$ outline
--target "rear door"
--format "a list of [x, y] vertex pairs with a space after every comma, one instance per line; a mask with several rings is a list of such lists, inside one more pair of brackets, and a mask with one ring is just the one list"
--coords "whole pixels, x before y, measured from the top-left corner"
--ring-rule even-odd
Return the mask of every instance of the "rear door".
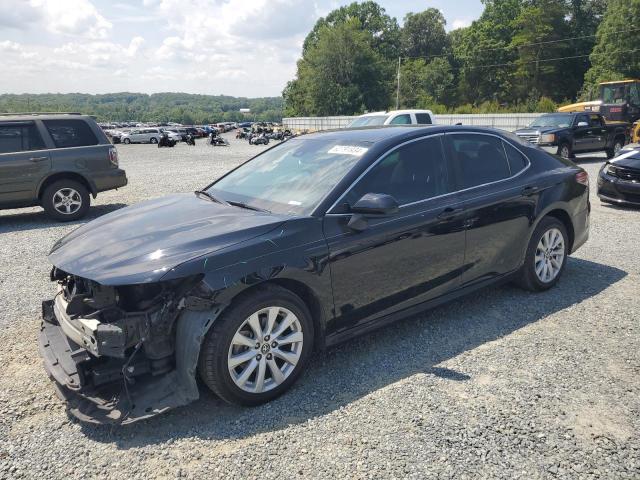
[[493, 278], [512, 271], [518, 267], [522, 259], [523, 247], [528, 240], [529, 223], [534, 214], [536, 198], [528, 189], [527, 178], [523, 173], [530, 164], [525, 156], [511, 144], [503, 141], [501, 137], [483, 133], [461, 132], [446, 134], [448, 154], [456, 172], [460, 198], [464, 202], [466, 237], [463, 286]]
[[36, 190], [40, 180], [46, 176], [51, 168], [51, 159], [37, 124], [31, 120], [23, 122], [0, 122], [0, 203], [4, 205], [28, 203], [36, 199]]
[[87, 121], [80, 119], [56, 119], [42, 121], [55, 146], [51, 151], [52, 171], [71, 172], [76, 172], [90, 179], [92, 172], [108, 170], [110, 167], [108, 150], [112, 147], [108, 144], [101, 144], [97, 133]]

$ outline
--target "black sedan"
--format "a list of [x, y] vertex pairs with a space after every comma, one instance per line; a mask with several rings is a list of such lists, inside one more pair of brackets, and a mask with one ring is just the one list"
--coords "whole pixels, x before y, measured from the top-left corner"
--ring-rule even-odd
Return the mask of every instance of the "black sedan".
[[263, 152], [200, 191], [153, 200], [108, 214], [75, 230], [55, 244], [50, 255], [57, 292], [53, 300], [44, 302], [40, 346], [46, 369], [74, 415], [86, 421], [129, 423], [190, 402], [199, 396], [196, 376], [225, 401], [245, 405], [263, 404], [286, 391], [300, 375], [313, 350], [323, 348], [497, 282], [513, 280], [532, 292], [549, 289], [559, 280], [569, 255], [587, 241], [590, 209], [587, 172], [567, 160], [556, 158], [506, 132], [459, 126], [445, 127], [389, 127], [325, 132], [292, 139]]
[[635, 206], [640, 206], [640, 145], [629, 145], [623, 149], [617, 157], [605, 163], [599, 172], [598, 183], [598, 195], [602, 202], [608, 203]]

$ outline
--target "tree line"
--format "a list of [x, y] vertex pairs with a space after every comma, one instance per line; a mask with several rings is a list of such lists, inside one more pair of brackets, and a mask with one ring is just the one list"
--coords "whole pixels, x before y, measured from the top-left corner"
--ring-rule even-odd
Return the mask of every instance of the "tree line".
[[400, 108], [428, 108], [437, 113], [481, 113], [553, 111], [558, 105], [592, 97], [599, 82], [640, 76], [640, 0], [483, 0], [484, 12], [469, 27], [446, 31], [446, 21], [440, 10], [433, 8], [406, 15], [402, 26], [374, 1], [355, 3], [337, 9], [318, 21], [305, 40], [295, 79], [289, 82], [283, 92], [285, 116], [346, 115], [394, 108], [397, 101]]
[[[263, 121], [279, 121], [282, 117], [282, 97], [252, 98], [240, 98], [228, 96], [199, 95], [182, 93], [159, 93], [150, 95], [138, 93], [119, 93], [94, 95], [73, 93], [74, 94], [8, 94], [0, 95], [0, 112], [77, 112], [96, 116], [99, 122], [121, 121], [160, 122], [178, 122], [186, 125], [248, 120]], [[251, 108], [251, 113], [247, 115], [240, 112], [240, 108]]]

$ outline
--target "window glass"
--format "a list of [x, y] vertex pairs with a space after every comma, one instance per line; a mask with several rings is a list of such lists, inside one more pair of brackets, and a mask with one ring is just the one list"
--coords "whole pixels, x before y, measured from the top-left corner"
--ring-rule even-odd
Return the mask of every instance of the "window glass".
[[350, 206], [354, 204], [367, 193], [387, 194], [392, 196], [402, 205], [442, 195], [451, 192], [447, 165], [442, 149], [441, 136], [436, 136], [410, 143], [393, 151], [386, 156], [355, 185], [344, 198], [344, 202]]
[[426, 125], [431, 125], [432, 121], [430, 115], [427, 113], [415, 113], [417, 124]]
[[45, 146], [41, 137], [34, 124], [24, 124], [22, 125], [0, 125], [0, 154], [44, 149]]
[[207, 191], [229, 202], [240, 202], [277, 213], [288, 214], [310, 214], [318, 204], [343, 178], [356, 164], [372, 145], [367, 142], [355, 142], [342, 139], [318, 139], [301, 137], [284, 142], [268, 150], [242, 165], [212, 185]]
[[593, 127], [601, 127], [603, 126], [601, 118], [597, 115], [591, 115], [590, 118], [590, 125]]
[[639, 84], [635, 83], [631, 84], [629, 92], [629, 103], [632, 105], [636, 106], [640, 106], [640, 91]]
[[581, 114], [577, 116], [575, 125], [577, 126], [579, 123], [584, 122], [588, 124], [589, 124], [589, 116], [585, 114]]
[[525, 169], [528, 163], [527, 160], [522, 153], [521, 153], [509, 143], [503, 142], [507, 157], [510, 169], [511, 175], [514, 175]]
[[451, 153], [460, 177], [462, 188], [468, 188], [493, 182], [510, 177], [509, 165], [506, 158], [502, 140], [496, 137], [482, 134], [456, 134], [447, 136], [451, 149]]
[[64, 148], [95, 145], [98, 144], [98, 140], [89, 126], [85, 121], [79, 120], [45, 120], [43, 121], [57, 148]]
[[399, 115], [394, 118], [393, 119], [390, 123], [392, 125], [404, 125], [411, 124], [411, 120], [410, 115], [406, 114], [402, 114], [404, 115]]

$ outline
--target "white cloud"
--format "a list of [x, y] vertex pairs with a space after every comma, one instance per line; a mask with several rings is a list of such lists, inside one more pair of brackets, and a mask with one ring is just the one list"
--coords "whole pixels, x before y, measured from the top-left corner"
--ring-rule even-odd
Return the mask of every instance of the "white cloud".
[[471, 20], [465, 19], [461, 19], [457, 18], [459, 19], [454, 19], [452, 23], [452, 28], [455, 29], [465, 28], [471, 25]]
[[31, 6], [36, 10], [42, 12], [45, 27], [52, 33], [76, 36], [82, 36], [94, 39], [103, 39], [107, 37], [113, 25], [101, 15], [93, 4], [88, 0], [30, 0]]

